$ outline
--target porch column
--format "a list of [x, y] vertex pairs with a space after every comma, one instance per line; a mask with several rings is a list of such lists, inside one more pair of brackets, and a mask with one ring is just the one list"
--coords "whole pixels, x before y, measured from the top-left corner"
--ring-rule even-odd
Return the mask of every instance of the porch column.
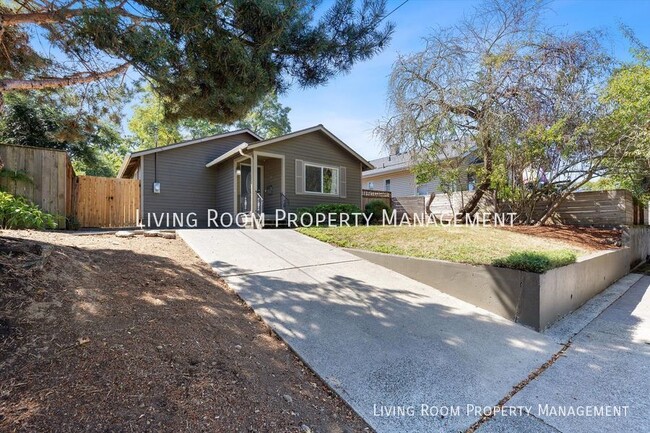
[[257, 210], [258, 200], [257, 189], [256, 187], [258, 183], [257, 176], [257, 152], [253, 151], [251, 162], [251, 183], [252, 181], [251, 190], [251, 212], [255, 213]]

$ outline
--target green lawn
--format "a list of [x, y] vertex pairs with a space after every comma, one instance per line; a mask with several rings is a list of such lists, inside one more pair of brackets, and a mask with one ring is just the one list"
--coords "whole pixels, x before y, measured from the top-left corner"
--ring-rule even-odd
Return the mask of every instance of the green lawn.
[[549, 269], [566, 265], [575, 262], [576, 258], [589, 252], [583, 249], [554, 240], [536, 237], [490, 227], [415, 227], [401, 226], [395, 227], [369, 226], [367, 227], [299, 228], [298, 232], [338, 246], [406, 256], [436, 259], [477, 265], [486, 264], [541, 273]]

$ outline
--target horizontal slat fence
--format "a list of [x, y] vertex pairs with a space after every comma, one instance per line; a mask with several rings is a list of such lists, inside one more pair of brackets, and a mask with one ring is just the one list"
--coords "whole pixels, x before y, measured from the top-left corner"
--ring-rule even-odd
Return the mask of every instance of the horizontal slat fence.
[[140, 181], [136, 179], [122, 179], [88, 176], [78, 176], [75, 180], [74, 194], [75, 198], [75, 215], [81, 227], [132, 227], [137, 225], [137, 210], [140, 206]]
[[[606, 190], [604, 191], [590, 191], [578, 192], [571, 194], [560, 204], [552, 218], [553, 222], [572, 225], [632, 225], [634, 221], [634, 210], [632, 193], [626, 190]], [[544, 203], [539, 203], [535, 209], [534, 216], [541, 216], [548, 206]]]
[[369, 201], [379, 200], [383, 201], [386, 205], [391, 206], [391, 192], [387, 191], [381, 191], [365, 189], [362, 189], [362, 209], [364, 209], [367, 203], [371, 202]]
[[[552, 217], [550, 222], [572, 225], [592, 225], [613, 226], [639, 224], [645, 223], [642, 214], [642, 210], [635, 208], [631, 193], [626, 190], [606, 190], [602, 191], [587, 191], [571, 193], [559, 206]], [[430, 206], [431, 211], [435, 214], [451, 214], [459, 211], [462, 207], [471, 197], [473, 192], [455, 192], [450, 194], [438, 193]], [[494, 212], [494, 202], [490, 195], [486, 194], [479, 203], [479, 212]], [[536, 205], [533, 215], [537, 218], [541, 217], [548, 207], [547, 203], [541, 202]]]
[[425, 196], [408, 196], [406, 197], [393, 197], [392, 200], [391, 206], [396, 212], [398, 218], [403, 218], [401, 217], [405, 214], [412, 218], [414, 214], [423, 215], [425, 210]]

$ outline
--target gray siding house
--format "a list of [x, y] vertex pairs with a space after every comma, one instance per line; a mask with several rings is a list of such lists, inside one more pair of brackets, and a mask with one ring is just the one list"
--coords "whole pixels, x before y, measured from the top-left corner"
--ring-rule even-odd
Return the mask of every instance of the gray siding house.
[[[371, 190], [390, 191], [393, 197], [426, 196], [432, 193], [439, 193], [444, 192], [439, 178], [433, 177], [426, 183], [418, 183], [412, 169], [415, 162], [411, 154], [401, 153], [369, 161], [375, 168], [363, 171], [362, 178], [363, 188]], [[474, 176], [468, 172], [459, 179], [458, 184], [453, 187], [455, 191], [472, 191], [475, 186]], [[482, 163], [472, 152], [463, 156], [459, 166], [465, 173], [470, 166]]]
[[[144, 225], [154, 217], [195, 213], [199, 228], [208, 226], [208, 210], [216, 210], [219, 214], [264, 213], [267, 219], [275, 216], [277, 208], [292, 213], [299, 208], [324, 203], [347, 203], [361, 206], [361, 173], [374, 167], [324, 127], [320, 125], [264, 141], [250, 130], [241, 130], [133, 153], [126, 157], [117, 177], [136, 178], [141, 180], [141, 214]], [[164, 221], [163, 227], [179, 226], [178, 222]]]

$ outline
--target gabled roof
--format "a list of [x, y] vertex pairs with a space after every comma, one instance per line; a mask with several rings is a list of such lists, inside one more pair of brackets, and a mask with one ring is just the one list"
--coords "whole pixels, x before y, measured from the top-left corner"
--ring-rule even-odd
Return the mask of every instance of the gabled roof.
[[241, 152], [247, 148], [249, 144], [244, 142], [210, 162], [205, 166], [208, 167], [208, 168], [221, 162], [228, 159], [233, 156]]
[[369, 161], [376, 168], [363, 172], [363, 176], [365, 177], [394, 172], [406, 170], [409, 170], [412, 164], [412, 158], [410, 154], [406, 153], [399, 154], [395, 154]]
[[[398, 154], [395, 154], [369, 161], [376, 167], [374, 169], [365, 171], [362, 174], [363, 177], [369, 177], [392, 173], [403, 171], [410, 171], [416, 161], [412, 153], [402, 153]], [[474, 146], [473, 148], [459, 155], [453, 155], [452, 152], [446, 152], [449, 156], [445, 159], [453, 159], [458, 158], [467, 159], [469, 164], [473, 164], [480, 160], [475, 153], [476, 148]]]
[[264, 139], [249, 129], [238, 129], [240, 130], [230, 131], [225, 133], [217, 134], [197, 139], [189, 140], [165, 146], [158, 147], [135, 152], [127, 154], [119, 171], [117, 177], [120, 178], [124, 173], [132, 158], [135, 158], [146, 155], [179, 148], [195, 144], [202, 143], [212, 140], [225, 138], [236, 135], [246, 133], [250, 135], [255, 142], [263, 140]]
[[322, 132], [338, 145], [348, 152], [362, 163], [367, 169], [372, 169], [373, 165], [368, 161], [362, 157], [356, 152], [328, 130], [321, 124], [319, 125], [294, 132], [270, 139], [257, 142], [251, 144], [247, 143], [243, 143], [235, 148], [205, 165], [206, 167], [210, 167], [219, 163], [235, 155], [246, 150], [251, 150], [271, 144], [279, 142], [297, 137], [318, 131]]

